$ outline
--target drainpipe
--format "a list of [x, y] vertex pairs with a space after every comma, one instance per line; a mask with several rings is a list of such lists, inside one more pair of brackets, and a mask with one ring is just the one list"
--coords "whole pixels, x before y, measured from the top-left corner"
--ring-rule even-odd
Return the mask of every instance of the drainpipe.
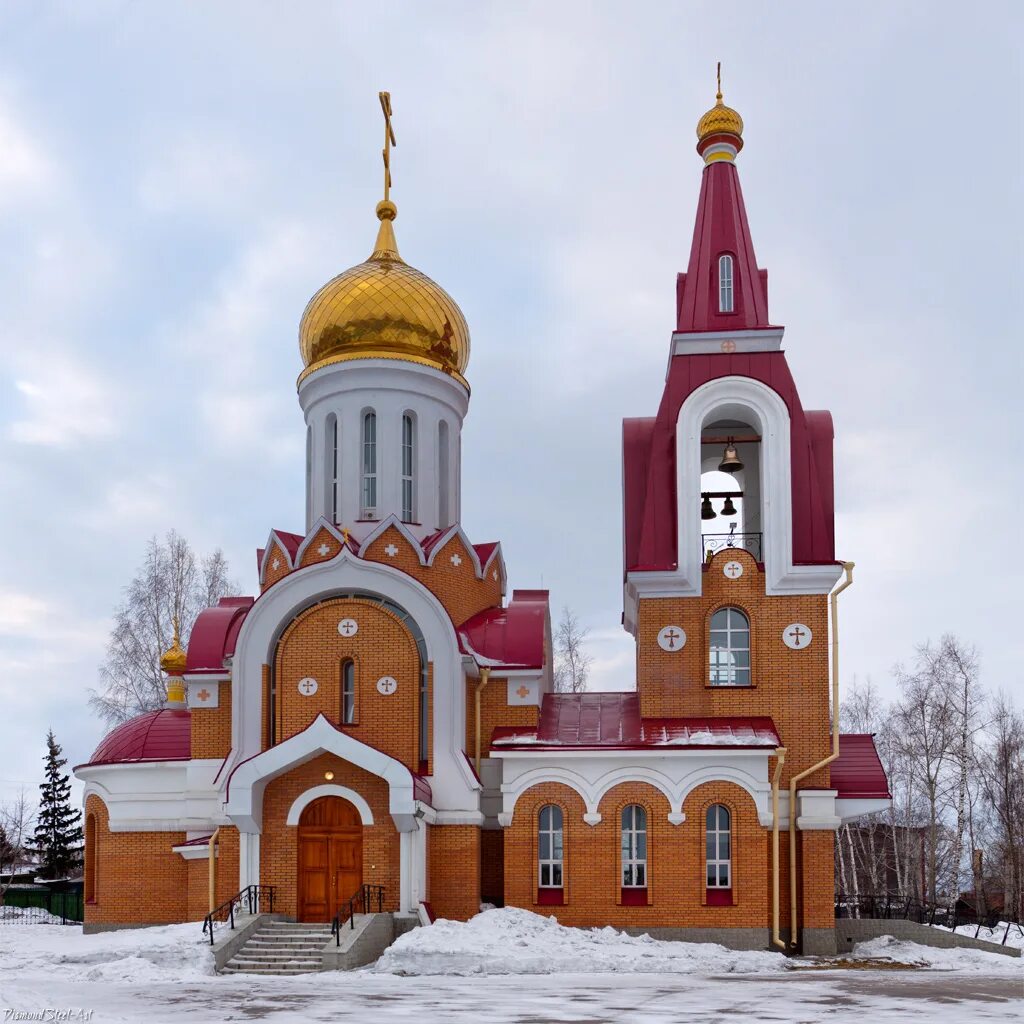
[[772, 835], [772, 944], [785, 951], [786, 947], [780, 936], [780, 875], [779, 852], [779, 783], [785, 760], [786, 748], [781, 746], [775, 750], [776, 764], [772, 784], [772, 812], [773, 816]]
[[790, 842], [789, 851], [790, 915], [790, 947], [795, 948], [798, 944], [796, 873], [796, 787], [801, 780], [833, 762], [839, 755], [839, 660], [838, 595], [852, 583], [853, 562], [844, 562], [843, 567], [847, 578], [830, 594], [832, 629], [832, 753], [821, 761], [789, 779], [789, 806], [788, 825]]
[[480, 680], [475, 689], [475, 764], [477, 776], [479, 777], [481, 764], [481, 693], [490, 681], [490, 667], [480, 667]]
[[216, 844], [219, 837], [220, 827], [218, 826], [209, 839], [209, 864], [208, 868], [209, 900], [209, 912], [212, 913], [216, 908]]

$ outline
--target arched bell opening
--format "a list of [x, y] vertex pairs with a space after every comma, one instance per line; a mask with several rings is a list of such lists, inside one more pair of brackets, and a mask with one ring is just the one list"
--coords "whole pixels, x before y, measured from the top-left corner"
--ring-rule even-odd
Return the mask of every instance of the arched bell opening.
[[337, 796], [324, 796], [313, 801], [303, 809], [298, 826], [297, 855], [297, 919], [301, 922], [330, 922], [363, 885], [363, 826], [358, 809], [349, 801]]
[[761, 431], [745, 410], [718, 409], [706, 417], [701, 433], [700, 521], [703, 556], [705, 561], [723, 548], [736, 547], [749, 551], [757, 561], [763, 561], [761, 483]]

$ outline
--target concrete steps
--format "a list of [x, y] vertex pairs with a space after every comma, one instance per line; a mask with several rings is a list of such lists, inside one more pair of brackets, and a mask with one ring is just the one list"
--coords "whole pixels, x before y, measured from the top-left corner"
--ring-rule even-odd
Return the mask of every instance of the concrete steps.
[[240, 973], [264, 975], [294, 975], [321, 971], [323, 965], [322, 954], [331, 937], [330, 925], [271, 921], [262, 925], [222, 969], [221, 973]]

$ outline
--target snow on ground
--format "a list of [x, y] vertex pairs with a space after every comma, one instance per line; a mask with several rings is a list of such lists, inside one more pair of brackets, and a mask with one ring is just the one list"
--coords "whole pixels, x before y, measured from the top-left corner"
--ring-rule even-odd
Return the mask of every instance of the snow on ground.
[[1016, 972], [1021, 971], [1023, 960], [986, 951], [964, 947], [950, 948], [937, 948], [897, 939], [888, 934], [868, 941], [857, 943], [851, 957], [860, 960], [877, 958], [895, 963], [912, 965], [938, 970], [953, 971]]
[[[539, 1024], [543, 1022], [685, 1024], [691, 1022], [841, 1022], [870, 1017], [872, 1024], [956, 1024], [1020, 1019], [1024, 1009], [1021, 961], [979, 951], [940, 950], [882, 939], [864, 944], [854, 954], [930, 964], [937, 968], [907, 971], [786, 969], [814, 963], [811, 959], [793, 961], [765, 952], [739, 953], [708, 945], [677, 944], [625, 937], [606, 930], [580, 931], [524, 911], [487, 911], [466, 924], [442, 922], [406, 935], [383, 960], [369, 970], [267, 978], [213, 974], [212, 958], [197, 923], [83, 936], [77, 927], [18, 925], [0, 927], [0, 1023], [7, 1008], [28, 1014], [52, 1008], [93, 1010], [91, 1024], [211, 1024], [222, 1021], [256, 1021], [271, 1024], [353, 1024], [370, 1019], [377, 1024], [436, 1024]], [[494, 974], [468, 973], [476, 961]], [[419, 976], [427, 966], [442, 973]], [[514, 964], [515, 973], [508, 974], [503, 960]]]
[[415, 929], [398, 938], [377, 963], [375, 971], [401, 975], [458, 975], [547, 974], [589, 972], [598, 973], [767, 973], [785, 969], [787, 961], [780, 955], [763, 951], [733, 951], [716, 944], [680, 943], [626, 935], [611, 928], [585, 930], [561, 926], [556, 919], [513, 908], [484, 911], [465, 923], [439, 919], [432, 927]]
[[[976, 925], [962, 925], [955, 929], [956, 933], [965, 936], [992, 942], [998, 945], [1003, 945], [1004, 935], [1006, 938], [1005, 945], [1024, 949], [1024, 930], [1016, 924], [1002, 921], [993, 928], [981, 927], [979, 931]], [[953, 931], [953, 928], [942, 928], [947, 931]], [[1006, 930], [1009, 923], [1009, 931]]]

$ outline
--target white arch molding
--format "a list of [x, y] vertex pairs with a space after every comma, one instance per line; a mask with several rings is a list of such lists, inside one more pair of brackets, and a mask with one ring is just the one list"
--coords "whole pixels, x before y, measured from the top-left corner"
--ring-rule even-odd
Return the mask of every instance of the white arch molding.
[[673, 751], [677, 756], [666, 762], [665, 753], [659, 752], [657, 766], [637, 763], [646, 752], [629, 752], [636, 760], [616, 764], [615, 759], [595, 757], [581, 758], [570, 766], [564, 758], [561, 764], [532, 766], [509, 751], [503, 757], [503, 777], [510, 780], [502, 785], [502, 811], [498, 821], [504, 828], [511, 824], [518, 800], [531, 789], [546, 782], [561, 783], [578, 794], [584, 802], [585, 811], [582, 819], [593, 826], [601, 821], [600, 803], [611, 790], [622, 783], [643, 783], [660, 792], [669, 802], [668, 821], [676, 826], [686, 821], [683, 805], [691, 793], [705, 782], [723, 781], [735, 784], [750, 796], [761, 825], [771, 825], [768, 759], [772, 751], [766, 750], [723, 751], [716, 755], [708, 751]]
[[434, 767], [431, 783], [435, 808], [440, 811], [477, 811], [480, 786], [462, 752], [466, 726], [462, 665], [454, 626], [443, 606], [424, 585], [401, 571], [386, 564], [361, 560], [346, 548], [333, 558], [294, 571], [260, 596], [243, 622], [232, 667], [232, 751], [220, 776], [222, 793], [232, 769], [262, 751], [262, 668], [268, 663], [281, 628], [309, 605], [351, 591], [363, 591], [385, 597], [402, 607], [419, 624], [433, 668], [433, 708], [432, 712]]
[[298, 796], [289, 808], [286, 819], [286, 825], [291, 826], [299, 825], [302, 814], [306, 807], [318, 799], [325, 797], [338, 797], [347, 801], [357, 808], [363, 826], [370, 826], [374, 824], [372, 811], [366, 800], [358, 793], [347, 787], [334, 784], [323, 784], [309, 789]]

